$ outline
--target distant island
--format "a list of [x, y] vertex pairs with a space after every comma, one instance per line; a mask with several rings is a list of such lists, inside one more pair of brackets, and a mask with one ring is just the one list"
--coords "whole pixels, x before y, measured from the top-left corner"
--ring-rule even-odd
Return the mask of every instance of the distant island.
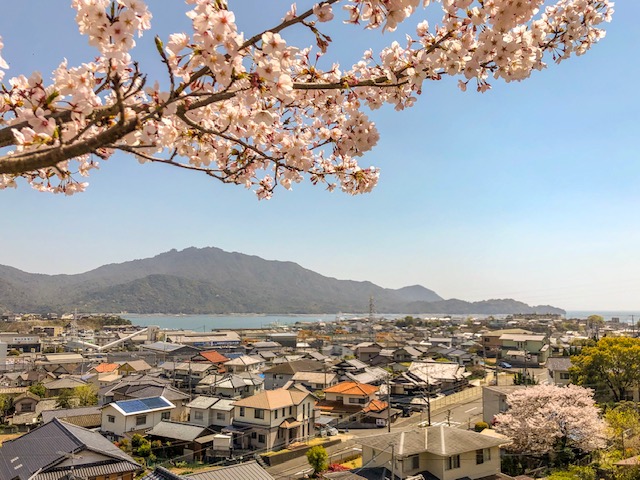
[[27, 273], [12, 267], [0, 265], [0, 312], [67, 312], [76, 310], [80, 312], [103, 312], [211, 314], [246, 313], [284, 314], [353, 312], [368, 313], [370, 297], [374, 298], [377, 312], [416, 314], [424, 313], [445, 314], [513, 314], [518, 313], [565, 314], [564, 310], [549, 305], [533, 306], [511, 299], [496, 299], [474, 302], [452, 299], [445, 300], [432, 290], [418, 285], [395, 289], [383, 288], [372, 283], [337, 279], [323, 276], [292, 262], [270, 261], [254, 256], [208, 247], [169, 251], [150, 258], [103, 266], [85, 273], [72, 275], [48, 275]]

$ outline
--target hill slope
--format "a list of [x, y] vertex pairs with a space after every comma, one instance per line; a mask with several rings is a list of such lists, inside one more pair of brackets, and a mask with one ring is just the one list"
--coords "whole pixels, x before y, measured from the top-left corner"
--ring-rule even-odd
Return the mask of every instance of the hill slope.
[[[268, 261], [258, 257], [211, 248], [189, 248], [182, 251], [172, 250], [150, 258], [103, 266], [85, 273], [74, 275], [46, 275], [26, 273], [11, 267], [0, 266], [0, 310], [41, 312], [54, 311], [114, 312], [125, 311], [136, 313], [311, 313], [368, 312], [370, 297], [374, 297], [377, 312], [397, 312], [466, 313], [465, 309], [479, 308], [483, 305], [454, 300], [445, 300], [433, 291], [418, 285], [406, 287], [396, 290], [383, 288], [370, 282], [359, 282], [326, 277], [291, 262]], [[491, 313], [526, 313], [535, 308], [509, 299], [490, 303]], [[563, 312], [552, 307], [545, 307], [538, 312]], [[473, 313], [485, 313], [474, 309]]]

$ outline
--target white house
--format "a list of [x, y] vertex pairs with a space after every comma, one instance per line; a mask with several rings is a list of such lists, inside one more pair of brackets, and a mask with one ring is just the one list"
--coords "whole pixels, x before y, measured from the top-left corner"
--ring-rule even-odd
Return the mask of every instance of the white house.
[[186, 406], [190, 408], [189, 419], [190, 423], [206, 427], [212, 426], [225, 427], [230, 426], [233, 420], [234, 400], [225, 398], [202, 396], [198, 396]]
[[506, 437], [484, 434], [452, 427], [436, 426], [416, 430], [365, 437], [361, 439], [363, 464], [372, 467], [383, 467], [393, 472], [402, 479], [421, 474], [426, 478], [435, 478], [439, 480], [452, 480], [466, 478], [473, 480], [500, 474], [500, 456], [499, 447], [509, 441]]
[[119, 401], [111, 403], [102, 407], [102, 411], [101, 430], [109, 436], [114, 437], [123, 437], [125, 432], [143, 430], [147, 430], [153, 427], [163, 420], [169, 420], [175, 405], [163, 397], [153, 397]]

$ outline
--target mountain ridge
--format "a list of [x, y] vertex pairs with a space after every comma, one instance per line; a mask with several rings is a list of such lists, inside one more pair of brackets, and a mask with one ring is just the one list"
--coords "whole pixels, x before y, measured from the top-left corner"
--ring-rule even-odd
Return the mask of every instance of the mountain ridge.
[[502, 313], [564, 313], [563, 309], [547, 306], [530, 306], [512, 299], [502, 299], [479, 302], [467, 302], [456, 299], [445, 300], [432, 290], [420, 285], [413, 285], [395, 289], [381, 287], [369, 281], [342, 280], [321, 275], [290, 261], [266, 260], [257, 256], [225, 251], [216, 247], [195, 248], [190, 247], [180, 251], [173, 249], [151, 257], [104, 265], [80, 274], [62, 274], [52, 275], [28, 273], [13, 267], [0, 265], [0, 310], [19, 312], [66, 312], [76, 310], [86, 312], [174, 313], [212, 314], [217, 313], [336, 313], [342, 311], [368, 313], [370, 297], [374, 297], [377, 311], [405, 313], [495, 314]]

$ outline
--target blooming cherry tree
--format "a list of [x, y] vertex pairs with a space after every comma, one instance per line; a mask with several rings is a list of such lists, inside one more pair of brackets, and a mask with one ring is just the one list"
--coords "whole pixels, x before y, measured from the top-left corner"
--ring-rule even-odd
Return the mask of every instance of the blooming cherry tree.
[[512, 451], [525, 454], [541, 455], [563, 450], [567, 447], [589, 452], [605, 446], [606, 426], [594, 401], [592, 390], [574, 385], [563, 387], [551, 385], [539, 385], [534, 387], [517, 390], [507, 395], [507, 412], [496, 416], [494, 420], [496, 431], [511, 438], [512, 442], [507, 448]]
[[[288, 189], [305, 178], [353, 194], [371, 191], [378, 179], [379, 169], [359, 167], [359, 159], [376, 145], [380, 134], [366, 112], [389, 103], [399, 110], [412, 106], [427, 82], [457, 75], [462, 91], [471, 86], [484, 93], [494, 80], [520, 81], [546, 66], [547, 60], [558, 62], [584, 53], [605, 34], [600, 24], [610, 21], [613, 10], [610, 0], [562, 0], [545, 7], [543, 0], [327, 0], [298, 9], [294, 3], [277, 25], [251, 36], [238, 32], [235, 15], [224, 0], [186, 0], [192, 32], [171, 34], [167, 39], [155, 38], [158, 53], [166, 68], [165, 79], [152, 79], [140, 71], [130, 52], [143, 33], [151, 29], [151, 13], [143, 0], [71, 0], [79, 30], [100, 53], [95, 60], [74, 67], [63, 61], [48, 80], [38, 73], [13, 77], [0, 88], [0, 188], [15, 187], [21, 177], [38, 190], [70, 194], [84, 190], [87, 184], [78, 180], [117, 151], [128, 152], [142, 162], [156, 162], [201, 172], [221, 181], [253, 187], [260, 198], [269, 198], [278, 185]], [[331, 38], [323, 31], [324, 23], [338, 21], [338, 5], [347, 11], [347, 22], [357, 27], [392, 32], [407, 18], [438, 8], [443, 14], [436, 26], [421, 20], [414, 34], [393, 42], [379, 52], [366, 51], [355, 65], [343, 67], [334, 62], [328, 69], [319, 68], [319, 57], [331, 55]], [[308, 29], [317, 46], [300, 48], [286, 43], [286, 33], [294, 24]], [[0, 41], [0, 83], [8, 67], [1, 55], [4, 44]]]

